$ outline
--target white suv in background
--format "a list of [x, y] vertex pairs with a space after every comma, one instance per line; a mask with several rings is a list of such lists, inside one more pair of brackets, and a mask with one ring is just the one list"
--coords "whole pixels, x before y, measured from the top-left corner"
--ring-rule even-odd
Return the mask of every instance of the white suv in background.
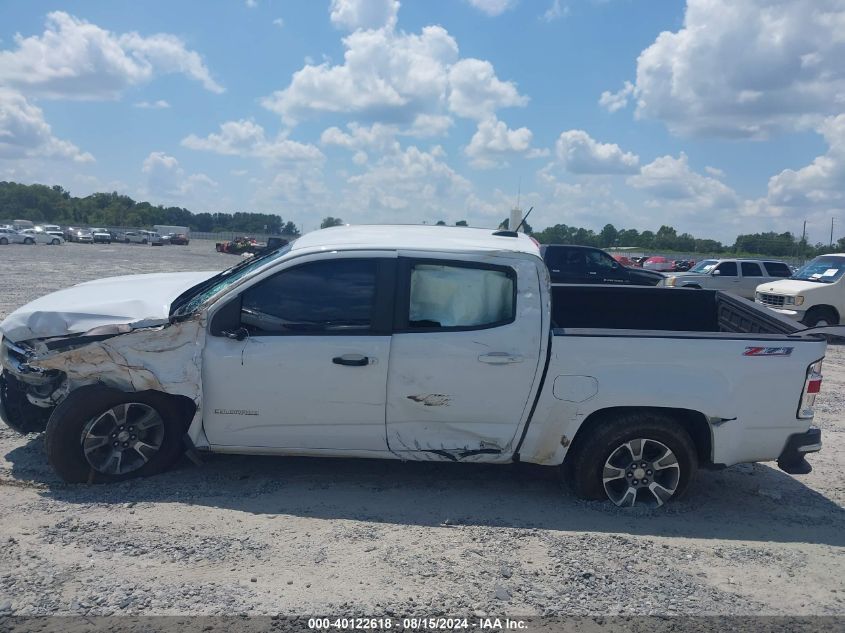
[[845, 253], [835, 253], [817, 257], [804, 266], [789, 279], [759, 285], [756, 289], [756, 302], [765, 305], [781, 314], [795, 319], [810, 327], [841, 324], [845, 311]]
[[761, 283], [790, 277], [792, 273], [788, 265], [782, 261], [770, 260], [735, 259], [705, 259], [687, 272], [674, 273], [667, 276], [663, 283], [664, 286], [723, 290], [753, 300], [757, 286]]

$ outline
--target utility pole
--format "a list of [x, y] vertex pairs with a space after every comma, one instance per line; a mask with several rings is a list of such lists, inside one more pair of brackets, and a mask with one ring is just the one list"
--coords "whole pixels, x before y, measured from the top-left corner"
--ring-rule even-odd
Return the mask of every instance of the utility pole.
[[832, 249], [833, 245], [834, 225], [834, 217], [831, 217], [831, 221], [830, 240], [830, 246]]

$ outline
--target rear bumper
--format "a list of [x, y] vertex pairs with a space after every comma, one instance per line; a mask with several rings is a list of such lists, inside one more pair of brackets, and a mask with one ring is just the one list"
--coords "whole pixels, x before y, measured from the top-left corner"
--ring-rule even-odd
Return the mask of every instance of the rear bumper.
[[812, 467], [806, 459], [806, 454], [820, 451], [822, 445], [821, 430], [817, 428], [811, 428], [803, 433], [794, 434], [789, 437], [785, 447], [777, 460], [778, 466], [781, 470], [790, 474], [807, 474], [812, 471]]

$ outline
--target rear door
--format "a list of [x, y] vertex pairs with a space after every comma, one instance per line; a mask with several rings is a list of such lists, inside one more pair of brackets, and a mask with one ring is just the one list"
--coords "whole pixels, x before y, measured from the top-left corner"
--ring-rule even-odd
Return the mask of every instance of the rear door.
[[544, 259], [549, 270], [552, 283], [559, 283], [576, 284], [591, 283], [588, 279], [586, 261], [584, 249], [554, 245], [546, 247], [544, 254]]
[[460, 459], [477, 453], [506, 454], [513, 449], [512, 441], [526, 412], [540, 365], [540, 351], [543, 346], [543, 308], [539, 286], [539, 269], [533, 260], [497, 258], [495, 265], [489, 257], [477, 261], [405, 258], [400, 259], [397, 288], [395, 329], [391, 345], [386, 417], [387, 439], [390, 450], [410, 457]]
[[740, 262], [741, 281], [740, 281], [738, 294], [746, 298], [753, 299], [755, 292], [757, 286], [767, 280], [759, 262]]

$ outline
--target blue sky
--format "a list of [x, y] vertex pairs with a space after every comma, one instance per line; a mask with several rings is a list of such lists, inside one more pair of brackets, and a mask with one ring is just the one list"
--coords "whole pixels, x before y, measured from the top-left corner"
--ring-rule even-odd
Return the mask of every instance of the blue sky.
[[0, 179], [62, 185], [78, 196], [104, 189], [200, 211], [270, 211], [310, 231], [328, 214], [353, 222], [425, 222], [468, 220], [472, 225], [495, 226], [515, 203], [518, 187], [535, 229], [559, 222], [599, 229], [605, 224], [655, 230], [664, 222], [699, 236], [732, 241], [738, 232], [799, 230], [806, 218], [811, 241], [828, 241], [830, 217], [845, 219], [845, 83], [844, 0], [273, 0], [198, 2], [30, 2], [0, 4]]

